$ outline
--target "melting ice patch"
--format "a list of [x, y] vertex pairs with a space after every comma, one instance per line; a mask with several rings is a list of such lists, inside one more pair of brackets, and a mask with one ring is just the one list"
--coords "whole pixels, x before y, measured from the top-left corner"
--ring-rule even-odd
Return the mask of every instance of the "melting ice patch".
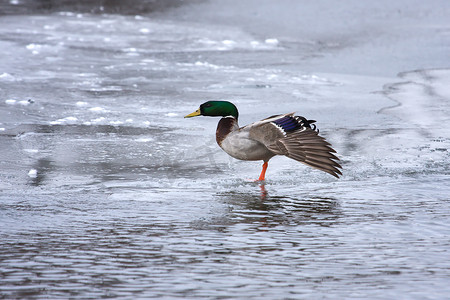
[[5, 99], [5, 104], [11, 105], [15, 105], [17, 102], [17, 100], [13, 99], [7, 99], [6, 101]]
[[147, 28], [142, 28], [138, 31], [141, 32], [139, 33], [146, 34], [150, 33], [150, 30]]
[[265, 43], [269, 45], [278, 45], [279, 43], [278, 39], [274, 38], [269, 38], [265, 40]]
[[153, 138], [139, 138], [134, 141], [142, 143], [150, 142], [154, 140]]
[[16, 105], [27, 106], [33, 103], [34, 103], [34, 101], [30, 99], [28, 100], [19, 100], [11, 99], [7, 99], [6, 101], [5, 99], [5, 104], [10, 105]]
[[30, 169], [28, 173], [28, 176], [31, 178], [36, 178], [37, 176], [37, 170], [35, 169]]
[[27, 49], [31, 51], [33, 55], [39, 54], [40, 51], [42, 47], [42, 45], [38, 44], [31, 43], [26, 46], [26, 50]]
[[63, 118], [53, 121], [50, 122], [51, 125], [59, 125], [76, 124], [78, 122], [78, 118], [71, 116]]
[[132, 47], [128, 48], [122, 49], [123, 52], [127, 54], [125, 55], [132, 56], [139, 56], [139, 51], [138, 49], [134, 47]]
[[396, 115], [410, 124], [424, 130], [433, 136], [450, 136], [450, 128], [444, 124], [450, 124], [450, 87], [448, 83], [450, 82], [450, 69], [442, 69], [438, 70], [423, 70], [403, 73], [399, 75], [404, 81], [399, 82], [385, 86], [384, 93], [399, 104], [395, 106], [382, 111], [384, 112]]
[[93, 107], [89, 109], [89, 111], [98, 113], [102, 113], [107, 112], [107, 110], [101, 107]]
[[398, 176], [402, 174], [409, 176], [421, 176], [425, 174], [436, 174], [446, 172], [450, 169], [450, 130], [447, 125], [450, 121], [450, 89], [447, 84], [450, 80], [450, 70], [421, 70], [400, 74], [401, 81], [385, 86], [383, 93], [389, 98], [395, 101], [396, 105], [381, 109], [379, 116], [387, 114], [398, 118], [386, 119], [387, 124], [380, 123], [363, 128], [334, 132], [334, 139], [343, 143], [336, 148], [345, 149], [343, 155], [347, 161], [353, 163], [358, 166], [348, 168], [346, 176], [359, 179], [377, 174], [385, 176]]
[[124, 124], [124, 123], [123, 121], [113, 120], [114, 121], [109, 121], [109, 125], [110, 124], [114, 126], [118, 126]]
[[39, 150], [37, 149], [23, 149], [24, 152], [30, 153], [34, 154], [39, 152]]
[[77, 103], [76, 101], [76, 106], [80, 107], [84, 107], [88, 106], [88, 103], [83, 101], [78, 101]]
[[210, 49], [198, 49], [201, 50], [216, 50], [223, 51], [237, 49], [246, 49], [263, 50], [272, 49], [276, 47], [279, 43], [277, 39], [267, 39], [263, 41], [254, 40], [249, 37], [246, 37], [241, 40], [236, 40], [226, 39], [222, 40], [206, 38], [202, 38], [197, 40], [196, 42], [201, 48], [206, 47]]
[[[213, 69], [219, 69], [224, 67], [222, 66], [220, 66], [206, 62], [205, 62], [198, 61], [194, 63], [195, 66], [204, 67], [212, 68]], [[192, 65], [190, 64], [185, 64], [188, 65]]]
[[3, 81], [15, 81], [17, 80], [16, 77], [8, 73], [4, 72], [5, 73], [0, 74], [0, 80]]

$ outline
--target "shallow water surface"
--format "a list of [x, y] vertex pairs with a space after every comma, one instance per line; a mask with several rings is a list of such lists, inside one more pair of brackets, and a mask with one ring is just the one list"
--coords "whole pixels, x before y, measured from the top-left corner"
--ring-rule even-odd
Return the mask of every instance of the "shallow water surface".
[[[0, 128], [0, 298], [197, 298], [310, 299], [374, 298], [445, 299], [450, 292], [449, 171], [450, 167], [449, 92], [450, 71], [447, 66], [450, 24], [445, 15], [450, 9], [444, 0], [409, 7], [405, 1], [364, 6], [349, 2], [337, 11], [322, 10], [324, 3], [299, 5], [287, 0], [275, 8], [270, 1], [261, 1], [260, 5], [227, 4], [217, 1], [178, 3], [153, 9], [112, 14], [118, 7], [94, 8], [64, 4], [62, 8], [20, 7], [20, 1], [10, 1], [0, 20]], [[214, 141], [217, 118], [182, 118], [208, 99], [230, 100], [239, 106], [241, 126], [274, 114], [293, 111], [316, 121], [322, 135], [333, 144], [341, 160], [344, 175], [338, 179], [280, 156], [271, 159], [264, 184], [253, 181], [260, 173], [261, 163], [234, 160], [221, 151]], [[293, 24], [309, 22], [313, 11], [321, 21], [308, 32]], [[341, 22], [352, 14], [352, 21]]]

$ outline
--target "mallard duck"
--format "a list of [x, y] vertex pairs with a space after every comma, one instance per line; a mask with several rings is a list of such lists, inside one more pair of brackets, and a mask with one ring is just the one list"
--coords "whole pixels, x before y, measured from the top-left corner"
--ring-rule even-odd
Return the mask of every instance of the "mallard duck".
[[318, 134], [319, 130], [315, 127], [315, 121], [290, 113], [272, 116], [240, 128], [238, 124], [238, 111], [235, 105], [227, 101], [209, 101], [204, 103], [194, 112], [185, 116], [187, 118], [198, 116], [217, 116], [221, 117], [216, 130], [216, 140], [219, 146], [228, 154], [236, 159], [253, 161], [262, 160], [263, 164], [261, 173], [258, 180], [264, 181], [269, 160], [276, 155], [283, 155], [337, 177], [342, 174], [339, 168], [343, 168], [337, 163], [339, 159], [332, 153], [337, 153], [326, 140]]

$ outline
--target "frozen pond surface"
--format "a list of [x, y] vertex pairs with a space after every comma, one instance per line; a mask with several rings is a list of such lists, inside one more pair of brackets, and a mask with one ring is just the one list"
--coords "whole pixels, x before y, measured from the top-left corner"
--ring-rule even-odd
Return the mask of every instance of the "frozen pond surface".
[[[441, 299], [450, 295], [450, 182], [449, 177], [450, 163], [450, 4], [446, 1], [380, 1], [376, 3], [323, 1], [305, 3], [294, 1], [192, 1], [141, 13], [129, 9], [125, 14], [100, 14], [109, 7], [90, 9], [82, 6], [40, 9], [12, 0], [0, 7], [0, 83], [0, 298], [83, 298], [120, 297], [132, 299], [158, 297], [177, 298], [297, 298], [308, 299], [376, 298]], [[182, 119], [208, 99], [230, 100], [239, 106], [241, 126], [277, 113], [294, 112], [317, 121], [322, 134], [332, 143], [342, 161], [344, 176], [338, 180], [281, 156], [271, 160], [265, 186], [247, 180], [259, 176], [261, 163], [232, 160], [215, 143], [216, 118]]]

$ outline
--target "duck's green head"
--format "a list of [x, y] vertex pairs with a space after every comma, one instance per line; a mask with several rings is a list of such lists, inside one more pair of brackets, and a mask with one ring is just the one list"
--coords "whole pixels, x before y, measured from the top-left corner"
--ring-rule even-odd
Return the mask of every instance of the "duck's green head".
[[238, 111], [235, 105], [230, 102], [226, 101], [209, 101], [200, 105], [199, 109], [192, 113], [185, 116], [185, 118], [193, 117], [202, 115], [203, 116], [222, 116], [220, 117], [232, 116], [237, 119], [238, 117]]

